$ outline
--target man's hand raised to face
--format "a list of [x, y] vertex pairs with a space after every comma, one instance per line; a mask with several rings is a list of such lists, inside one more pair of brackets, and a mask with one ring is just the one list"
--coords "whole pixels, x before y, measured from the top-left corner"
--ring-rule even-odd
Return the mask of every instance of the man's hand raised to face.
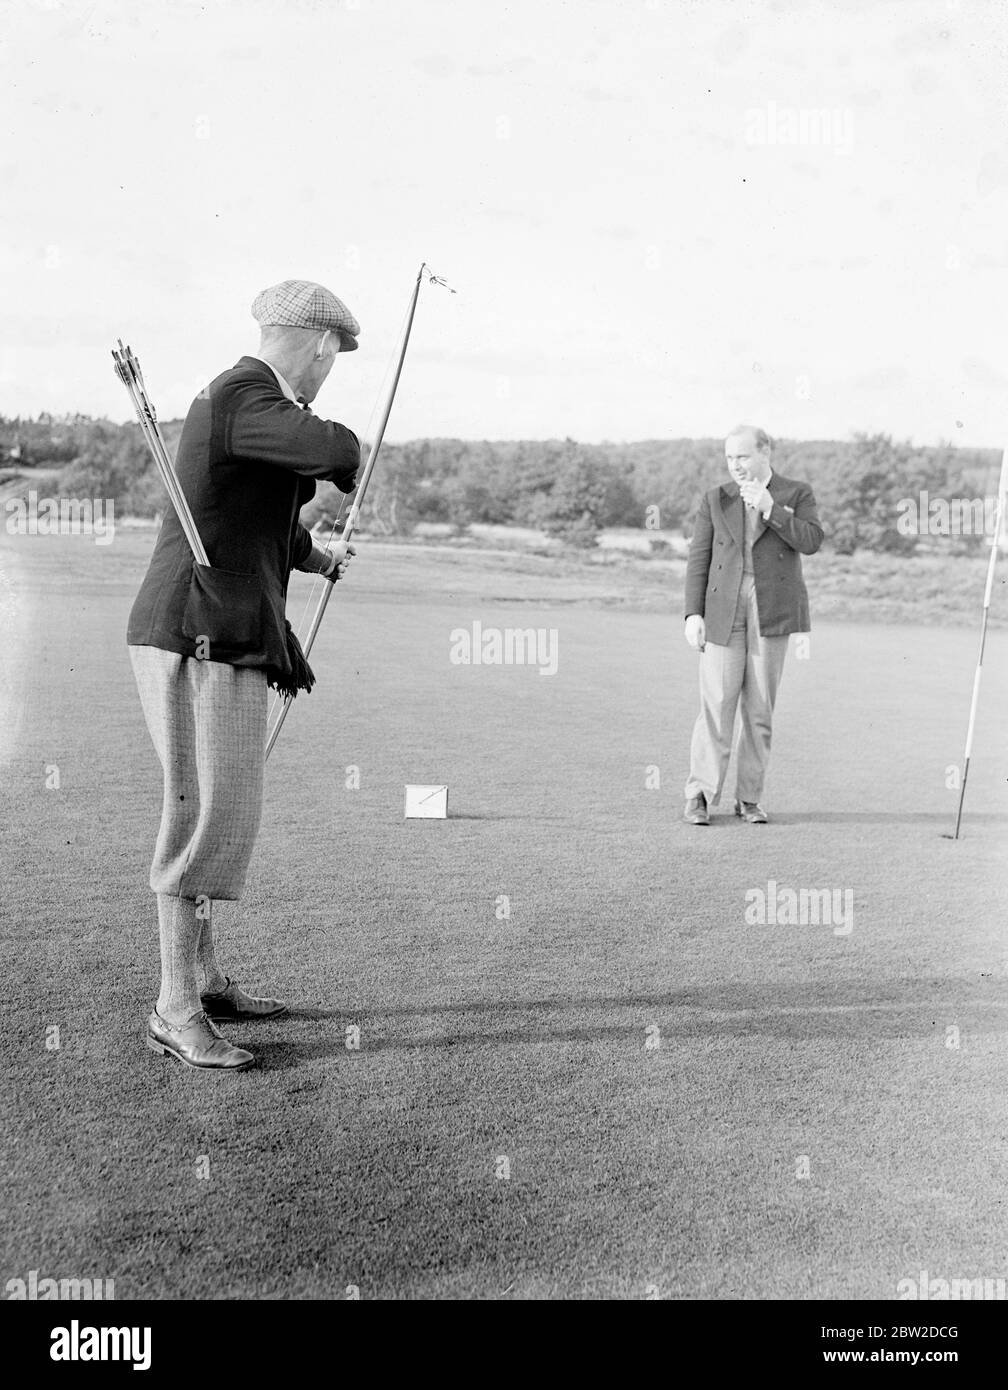
[[748, 480], [739, 484], [739, 490], [745, 504], [755, 509], [762, 515], [764, 519], [768, 519], [773, 505], [773, 499], [764, 482]]

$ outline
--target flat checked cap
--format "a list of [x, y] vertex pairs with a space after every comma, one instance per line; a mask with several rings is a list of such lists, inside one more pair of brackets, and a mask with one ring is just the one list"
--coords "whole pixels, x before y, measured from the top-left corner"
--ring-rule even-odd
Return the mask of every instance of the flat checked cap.
[[251, 313], [262, 327], [275, 326], [289, 326], [321, 331], [333, 331], [338, 333], [342, 352], [357, 350], [360, 325], [344, 303], [328, 289], [316, 283], [304, 280], [290, 279], [262, 291], [253, 301]]

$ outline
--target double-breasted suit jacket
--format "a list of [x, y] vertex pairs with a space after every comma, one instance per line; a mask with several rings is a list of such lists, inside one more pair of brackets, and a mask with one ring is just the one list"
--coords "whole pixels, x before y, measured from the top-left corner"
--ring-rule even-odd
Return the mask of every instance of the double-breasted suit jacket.
[[[809, 484], [774, 473], [767, 486], [774, 503], [764, 529], [754, 542], [752, 550], [754, 580], [761, 635], [778, 636], [810, 630], [808, 595], [802, 575], [801, 556], [817, 553], [825, 536]], [[744, 558], [744, 504], [737, 485], [733, 481], [714, 487], [704, 494], [697, 511], [687, 565], [684, 616], [699, 614], [705, 620], [706, 640], [719, 645], [727, 645], [731, 632], [742, 578]]]

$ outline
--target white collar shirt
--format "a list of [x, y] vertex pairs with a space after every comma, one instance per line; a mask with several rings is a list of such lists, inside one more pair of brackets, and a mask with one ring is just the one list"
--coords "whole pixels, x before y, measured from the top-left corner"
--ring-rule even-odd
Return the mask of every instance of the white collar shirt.
[[288, 382], [276, 367], [266, 359], [255, 354], [248, 354], [256, 360], [260, 361], [270, 368], [276, 378], [281, 390], [285, 397], [300, 407], [301, 403]]

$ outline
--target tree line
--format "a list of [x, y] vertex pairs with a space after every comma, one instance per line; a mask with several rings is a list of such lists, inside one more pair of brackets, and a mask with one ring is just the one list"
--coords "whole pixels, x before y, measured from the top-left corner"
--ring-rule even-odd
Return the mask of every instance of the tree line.
[[[387, 535], [409, 535], [419, 523], [435, 522], [461, 529], [476, 523], [534, 527], [573, 545], [592, 547], [604, 528], [626, 527], [646, 529], [659, 549], [664, 538], [688, 536], [692, 516], [702, 491], [725, 478], [721, 439], [646, 440], [633, 443], [588, 444], [567, 440], [495, 441], [428, 439], [385, 445], [368, 494], [362, 519], [369, 529]], [[779, 441], [772, 461], [777, 472], [809, 481], [816, 495], [832, 549], [847, 554], [861, 549], [907, 554], [928, 541], [926, 525], [913, 531], [904, 523], [908, 498], [980, 499], [996, 492], [1000, 459], [996, 450], [914, 446], [885, 434], [857, 434], [847, 441]], [[153, 517], [165, 511], [164, 489], [137, 426], [88, 417], [43, 415], [35, 419], [0, 419], [0, 478], [19, 478], [28, 488], [33, 469], [59, 470], [56, 487], [63, 496], [113, 498], [117, 514]], [[341, 498], [334, 487], [323, 483], [303, 516], [308, 525], [333, 516]], [[949, 537], [953, 547], [968, 553], [984, 542], [981, 534]], [[176, 446], [182, 421], [162, 424], [169, 449]]]

